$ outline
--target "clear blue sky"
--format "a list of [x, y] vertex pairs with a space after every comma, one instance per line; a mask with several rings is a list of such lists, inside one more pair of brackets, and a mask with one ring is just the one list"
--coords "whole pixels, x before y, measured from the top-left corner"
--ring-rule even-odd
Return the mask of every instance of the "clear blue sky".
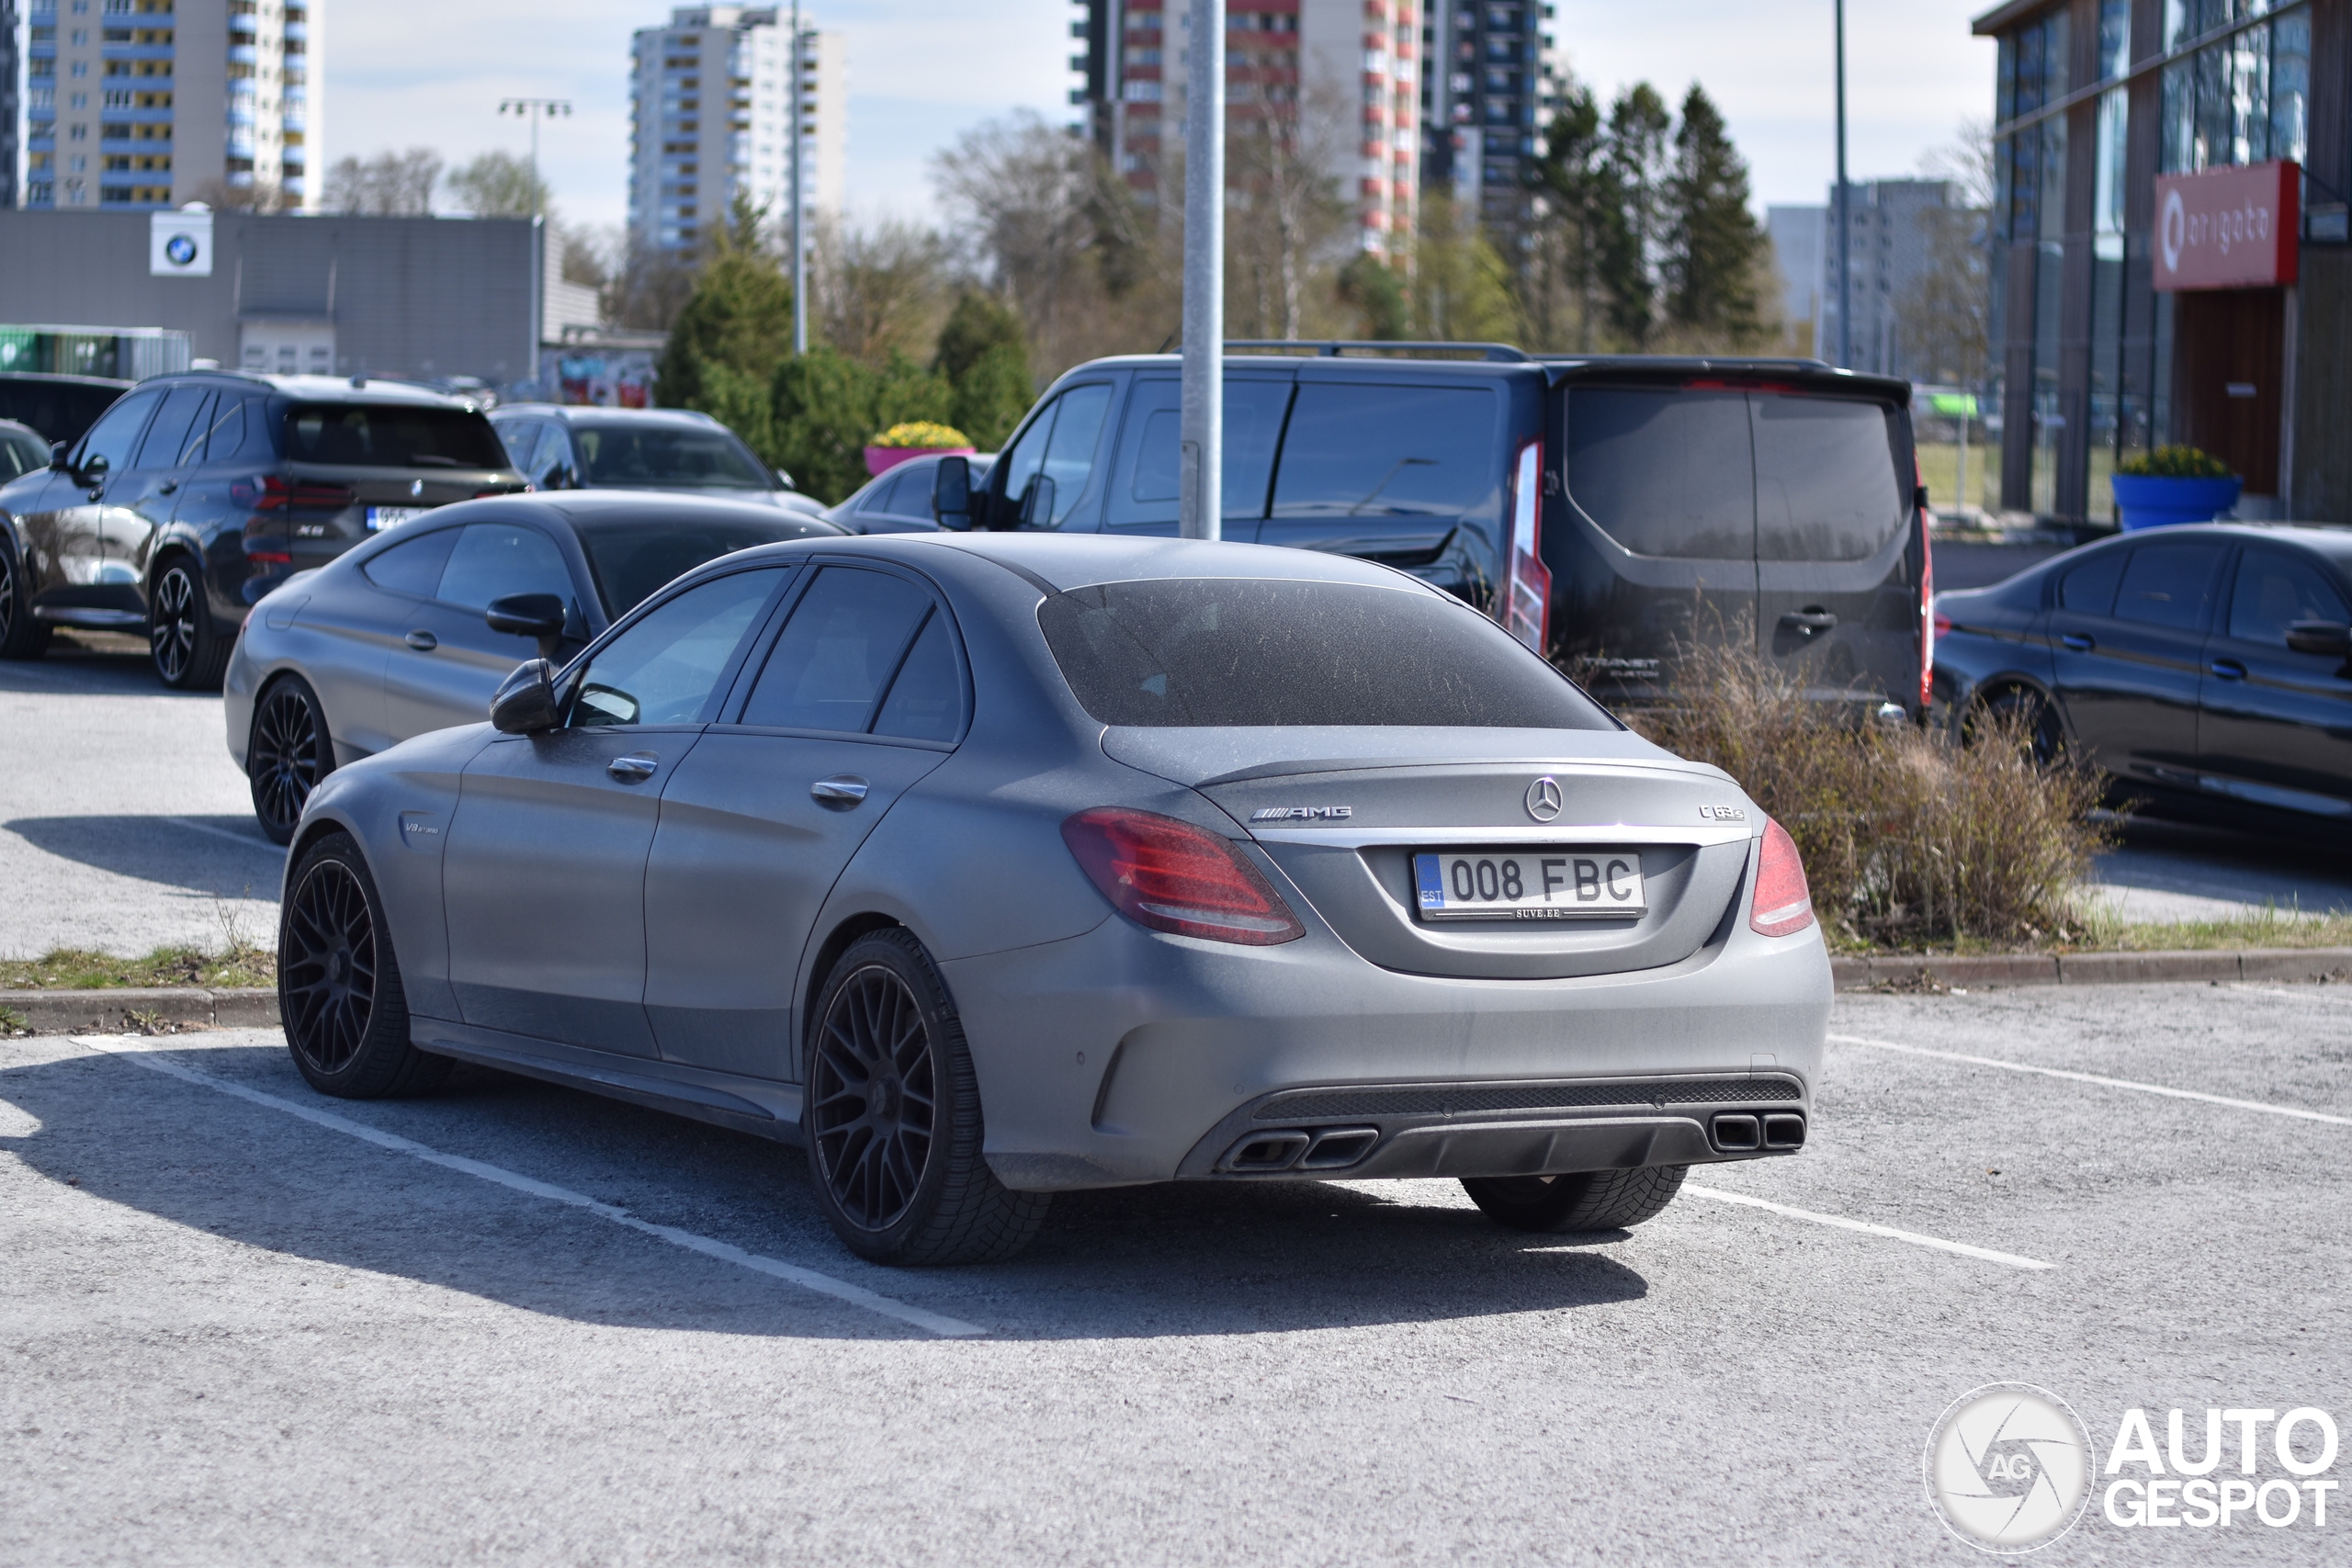
[[[650, 0], [326, 0], [326, 158], [426, 144], [456, 163], [492, 146], [523, 151], [527, 132], [494, 112], [502, 96], [568, 96], [576, 115], [543, 127], [541, 162], [569, 218], [617, 224], [626, 211], [628, 44], [632, 29], [665, 19], [670, 6]], [[1066, 118], [1070, 20], [1083, 12], [1061, 0], [810, 0], [809, 16], [850, 38], [852, 103], [848, 174], [854, 211], [929, 215], [928, 159], [966, 128], [1020, 107]], [[1821, 201], [1832, 170], [1829, 0], [1555, 0], [1571, 69], [1603, 93], [1645, 76], [1676, 99], [1695, 78], [1716, 98], [1753, 170], [1758, 202]], [[1850, 161], [1856, 177], [1912, 173], [1925, 150], [1951, 140], [1962, 117], [1985, 118], [1992, 104], [1993, 48], [1967, 35], [1967, 18], [1992, 0], [1849, 0]]]

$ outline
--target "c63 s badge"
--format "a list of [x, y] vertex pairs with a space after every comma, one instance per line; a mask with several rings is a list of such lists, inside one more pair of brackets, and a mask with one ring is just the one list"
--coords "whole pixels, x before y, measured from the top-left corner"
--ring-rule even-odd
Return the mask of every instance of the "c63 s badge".
[[1351, 806], [1264, 807], [1254, 812], [1250, 819], [1254, 823], [1286, 821], [1341, 821], [1352, 818]]
[[1703, 820], [1732, 822], [1745, 822], [1747, 818], [1747, 813], [1744, 807], [1729, 806], [1702, 806], [1698, 808], [1700, 815]]

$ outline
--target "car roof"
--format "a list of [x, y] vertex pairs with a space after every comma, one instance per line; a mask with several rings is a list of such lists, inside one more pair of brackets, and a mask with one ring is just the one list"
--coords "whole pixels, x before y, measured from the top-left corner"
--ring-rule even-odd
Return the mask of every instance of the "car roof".
[[835, 527], [811, 513], [786, 511], [767, 502], [682, 493], [622, 490], [585, 490], [553, 492], [526, 492], [481, 498], [440, 507], [403, 527], [421, 531], [427, 527], [523, 513], [560, 522], [583, 532], [651, 522], [741, 522], [770, 526], [817, 525], [812, 531], [831, 537]]
[[[1862, 394], [1908, 406], [1913, 392], [1910, 381], [1838, 368], [1819, 360], [1794, 357], [1608, 355], [1534, 355], [1520, 358], [1457, 356], [1464, 351], [1453, 345], [1432, 345], [1423, 352], [1456, 354], [1456, 358], [1414, 357], [1411, 352], [1422, 345], [1400, 340], [1391, 345], [1346, 344], [1352, 352], [1340, 353], [1302, 342], [1300, 353], [1227, 353], [1224, 362], [1228, 368], [1264, 369], [1306, 366], [1388, 373], [1403, 368], [1456, 378], [1488, 378], [1538, 371], [1550, 380], [1630, 379], [1682, 382], [1717, 378], [1779, 383], [1808, 392]], [[1064, 380], [1088, 371], [1116, 369], [1177, 370], [1182, 358], [1177, 355], [1113, 355], [1081, 364], [1057, 379]]]
[[716, 418], [698, 411], [677, 409], [625, 409], [598, 406], [527, 402], [506, 402], [496, 411], [496, 416], [524, 416], [557, 419], [567, 423], [583, 421], [605, 423], [630, 423], [704, 429], [725, 428]]
[[0, 379], [59, 383], [122, 390], [138, 383], [129, 379], [79, 375], [67, 373], [28, 371], [0, 371]]

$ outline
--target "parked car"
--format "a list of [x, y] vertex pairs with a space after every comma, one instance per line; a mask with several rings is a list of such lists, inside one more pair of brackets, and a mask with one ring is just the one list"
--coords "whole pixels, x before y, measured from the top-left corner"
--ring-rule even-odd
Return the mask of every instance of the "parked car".
[[237, 641], [223, 689], [228, 749], [249, 780], [257, 821], [277, 842], [288, 841], [315, 782], [339, 766], [428, 730], [480, 723], [499, 683], [533, 653], [566, 658], [670, 580], [722, 554], [775, 541], [839, 534], [831, 525], [755, 503], [715, 498], [590, 493], [482, 500], [445, 508], [289, 581], [260, 602]]
[[1007, 1256], [1037, 1226], [1051, 1191], [1148, 1182], [1456, 1177], [1498, 1221], [1533, 1231], [1613, 1228], [1657, 1214], [1692, 1165], [1793, 1152], [1804, 1143], [1832, 989], [1794, 845], [1720, 770], [1679, 760], [1626, 729], [1555, 669], [1446, 593], [1370, 561], [1209, 543], [931, 536], [803, 540], [729, 556], [671, 585], [568, 663], [525, 665], [493, 700], [491, 723], [420, 738], [328, 776], [311, 795], [288, 861], [279, 947], [280, 1001], [297, 1068], [327, 1095], [420, 1092], [464, 1058], [808, 1145], [816, 1195], [848, 1247], [883, 1262], [938, 1263]]
[[40, 372], [0, 372], [0, 419], [19, 423], [39, 433], [46, 446], [75, 442], [134, 382], [116, 378]]
[[[1480, 607], [1524, 642], [1572, 665], [1602, 701], [1633, 704], [1668, 695], [1673, 650], [1691, 639], [1752, 638], [1758, 651], [1817, 691], [1925, 710], [1930, 558], [1905, 381], [1838, 371], [1813, 360], [1596, 356], [1534, 358], [1502, 344], [1323, 344], [1312, 356], [1228, 356], [1224, 398], [1223, 537], [1358, 556], [1400, 568]], [[1157, 355], [1098, 360], [1065, 373], [1026, 419], [952, 525], [1168, 536], [1177, 529], [1180, 400], [1177, 358]], [[1475, 363], [1426, 357], [1465, 349], [1484, 356]]]
[[492, 418], [519, 468], [538, 490], [615, 489], [727, 495], [822, 517], [822, 503], [799, 493], [782, 471], [767, 468], [741, 438], [710, 415], [688, 410], [623, 410], [600, 407], [527, 403], [503, 405]]
[[1965, 735], [1987, 714], [2007, 714], [2023, 726], [2043, 760], [2071, 750], [2156, 814], [2225, 820], [2295, 835], [2341, 835], [2352, 822], [2352, 529], [2241, 524], [2179, 525], [2104, 540], [2069, 552], [1996, 586], [1936, 598], [1937, 699], [1945, 722]]
[[374, 533], [407, 522], [445, 502], [524, 489], [486, 419], [465, 403], [411, 387], [325, 378], [205, 371], [150, 378], [124, 396], [47, 470], [0, 487], [0, 547], [12, 561], [22, 629], [12, 657], [37, 653], [46, 626], [69, 626], [145, 633], [156, 674], [166, 686], [202, 690], [217, 686], [249, 604], [292, 572], [322, 565]]
[[[910, 458], [870, 480], [825, 515], [852, 533], [865, 534], [937, 531], [940, 527], [933, 495], [942, 459], [936, 456]], [[988, 469], [997, 454], [967, 455], [967, 485], [984, 485]]]

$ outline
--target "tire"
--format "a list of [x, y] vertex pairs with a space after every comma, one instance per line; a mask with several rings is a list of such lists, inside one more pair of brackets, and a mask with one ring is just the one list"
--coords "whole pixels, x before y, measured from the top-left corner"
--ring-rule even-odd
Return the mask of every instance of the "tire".
[[269, 684], [256, 706], [247, 750], [249, 788], [257, 821], [271, 840], [283, 845], [290, 842], [309, 795], [335, 766], [333, 746], [323, 711], [313, 691], [300, 678], [288, 675]]
[[234, 644], [213, 628], [199, 569], [193, 558], [182, 553], [170, 556], [153, 581], [149, 597], [149, 637], [153, 668], [164, 686], [177, 690], [202, 691], [219, 689]]
[[1464, 1190], [1487, 1215], [1510, 1228], [1544, 1233], [1606, 1231], [1627, 1228], [1657, 1216], [1679, 1191], [1689, 1168], [1682, 1166], [1663, 1166], [1623, 1170], [1608, 1170], [1544, 1177], [1463, 1179]]
[[2064, 726], [2053, 702], [2041, 694], [2024, 688], [2008, 688], [1979, 705], [1963, 737], [1972, 745], [1998, 726], [2014, 726], [2026, 737], [2025, 752], [2036, 767], [2046, 769], [2060, 765], [2068, 750]]
[[24, 580], [13, 551], [4, 543], [0, 543], [0, 660], [29, 660], [40, 657], [50, 642], [51, 628], [33, 618], [30, 585]]
[[910, 932], [892, 927], [858, 939], [840, 958], [822, 989], [816, 1010], [804, 1121], [813, 1184], [821, 1206], [846, 1247], [865, 1259], [893, 1265], [927, 1266], [999, 1261], [1015, 1255], [1035, 1235], [1049, 1206], [1049, 1195], [1010, 1191], [998, 1181], [982, 1156], [984, 1128], [976, 1077], [954, 1003], [927, 953]]
[[414, 1050], [398, 967], [378, 891], [356, 840], [338, 831], [322, 838], [303, 854], [288, 880], [278, 939], [278, 998], [287, 1040], [297, 1068], [314, 1089], [336, 1098], [372, 1099], [424, 1094], [440, 1086], [453, 1067], [451, 1060]]

